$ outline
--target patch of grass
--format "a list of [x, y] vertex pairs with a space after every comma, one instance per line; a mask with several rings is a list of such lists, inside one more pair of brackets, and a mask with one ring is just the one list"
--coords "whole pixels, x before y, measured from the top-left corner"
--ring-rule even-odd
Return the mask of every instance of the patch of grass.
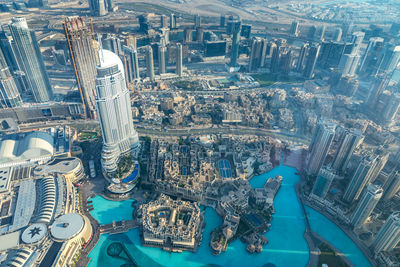
[[304, 82], [303, 78], [288, 76], [290, 75], [285, 75], [266, 73], [259, 73], [257, 74], [253, 74], [252, 76], [260, 85], [265, 87], [273, 84], [277, 82], [286, 83], [293, 83]]
[[321, 253], [319, 256], [318, 261], [318, 267], [322, 267], [322, 264], [327, 264], [328, 266], [343, 267], [349, 267], [349, 265], [338, 255], [336, 253], [329, 245], [325, 243], [321, 243], [318, 247], [320, 249]]

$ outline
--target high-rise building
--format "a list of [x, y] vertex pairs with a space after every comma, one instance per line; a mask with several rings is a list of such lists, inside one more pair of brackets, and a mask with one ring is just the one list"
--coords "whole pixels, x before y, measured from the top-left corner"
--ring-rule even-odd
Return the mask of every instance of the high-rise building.
[[160, 28], [167, 28], [168, 26], [168, 17], [165, 15], [161, 15], [160, 18]]
[[171, 30], [176, 29], [177, 25], [176, 19], [176, 15], [174, 14], [170, 14], [170, 28]]
[[27, 77], [28, 85], [37, 103], [38, 102], [46, 102], [52, 99], [53, 94], [50, 82], [36, 37], [34, 32], [30, 31], [25, 18], [13, 18], [9, 26], [10, 31], [12, 35], [15, 46], [15, 52], [18, 64]]
[[149, 44], [146, 48], [146, 70], [147, 76], [150, 80], [152, 82], [155, 80], [153, 56], [153, 50], [151, 46]]
[[324, 39], [326, 28], [326, 26], [324, 25], [317, 27], [315, 31], [314, 36], [313, 35], [314, 40], [319, 41], [323, 41]]
[[319, 55], [320, 49], [320, 45], [318, 44], [313, 44], [309, 49], [308, 55], [306, 59], [306, 62], [304, 70], [304, 77], [307, 79], [312, 79], [314, 76], [314, 72], [315, 68]]
[[110, 174], [115, 173], [120, 155], [128, 153], [139, 146], [138, 135], [134, 128], [133, 123], [130, 97], [130, 93], [126, 86], [122, 62], [118, 56], [110, 51], [101, 49], [99, 54], [100, 62], [97, 68], [96, 86], [97, 94], [96, 105], [102, 133], [103, 145], [101, 161], [103, 169], [106, 174]]
[[107, 35], [103, 40], [102, 38], [102, 43], [103, 49], [109, 50], [118, 55], [121, 55], [122, 53], [122, 49], [121, 40], [114, 34], [107, 34]]
[[365, 35], [365, 33], [360, 31], [356, 31], [358, 32], [353, 32], [352, 35], [351, 43], [353, 44], [353, 49], [351, 53], [356, 54], [358, 54], [360, 46], [362, 43], [364, 39]]
[[92, 16], [103, 16], [108, 14], [106, 13], [113, 11], [113, 5], [112, 0], [89, 0], [89, 5]]
[[249, 64], [248, 66], [249, 72], [253, 72], [257, 70], [261, 65], [262, 53], [263, 49], [263, 45], [264, 43], [262, 38], [257, 37], [252, 40], [252, 42], [251, 51], [249, 60]]
[[360, 226], [365, 223], [365, 222], [372, 212], [382, 196], [383, 192], [382, 188], [380, 186], [373, 184], [369, 184], [365, 190], [356, 207], [350, 219], [352, 225], [356, 228]]
[[226, 17], [225, 15], [221, 15], [220, 18], [220, 27], [225, 27], [225, 23]]
[[7, 34], [4, 30], [0, 29], [0, 50], [1, 50], [9, 68], [12, 72], [19, 70], [20, 70], [13, 47], [12, 46], [12, 37]]
[[180, 78], [183, 74], [183, 49], [182, 44], [178, 43], [177, 46], [177, 50], [176, 69], [176, 73]]
[[77, 82], [78, 88], [80, 92], [85, 111], [88, 118], [95, 119], [96, 115], [95, 109], [96, 103], [96, 92], [95, 83], [97, 59], [97, 54], [93, 44], [94, 41], [91, 29], [85, 22], [83, 18], [79, 17], [70, 17], [65, 20], [64, 25], [65, 33], [69, 48], [73, 67]]
[[329, 190], [332, 183], [336, 176], [333, 170], [328, 168], [321, 168], [318, 174], [312, 190], [312, 194], [316, 195], [321, 198], [325, 198]]
[[296, 71], [301, 73], [302, 72], [303, 72], [305, 66], [306, 56], [309, 48], [309, 44], [307, 43], [305, 43], [301, 48], [297, 62], [296, 67]]
[[332, 40], [335, 42], [339, 42], [342, 38], [342, 29], [338, 27], [338, 28], [335, 29], [334, 34]]
[[241, 23], [240, 19], [239, 19], [232, 21], [232, 48], [230, 62], [230, 66], [233, 67], [237, 67], [237, 62], [239, 55], [239, 49], [240, 37], [241, 27]]
[[249, 25], [242, 25], [240, 35], [241, 36], [247, 39], [249, 39], [251, 35], [251, 27], [253, 26]]
[[161, 44], [158, 48], [158, 62], [159, 66], [158, 71], [159, 69], [159, 74], [167, 73], [166, 72], [166, 54], [167, 50], [166, 46]]
[[386, 49], [381, 65], [378, 71], [379, 72], [386, 73], [386, 74], [390, 73], [395, 70], [395, 69], [398, 65], [400, 60], [400, 46], [398, 45], [392, 45]]
[[290, 35], [297, 37], [298, 37], [299, 33], [299, 22], [297, 21], [293, 21], [290, 28]]
[[400, 212], [396, 212], [392, 213], [381, 228], [377, 234], [372, 246], [375, 254], [377, 254], [382, 251], [389, 251], [396, 247], [400, 240]]
[[384, 191], [383, 200], [386, 201], [391, 199], [400, 189], [400, 172], [398, 171], [393, 171], [389, 176], [384, 183], [382, 187]]
[[398, 93], [393, 93], [389, 91], [384, 91], [379, 97], [378, 102], [376, 105], [376, 111], [375, 115], [380, 115], [376, 117], [379, 118], [379, 122], [386, 125], [390, 124], [394, 121], [395, 117], [399, 110], [400, 106], [400, 94]]
[[346, 54], [342, 55], [342, 56], [339, 63], [338, 68], [343, 76], [354, 76], [356, 71], [361, 57], [357, 54], [353, 53], [349, 54]]
[[372, 176], [375, 176], [374, 171], [377, 164], [377, 160], [376, 157], [371, 157], [366, 157], [362, 158], [347, 187], [342, 198], [346, 201], [350, 203], [358, 199], [362, 191], [366, 185], [376, 178]]
[[196, 28], [201, 27], [201, 16], [199, 14], [195, 14], [194, 17], [194, 27]]
[[318, 123], [314, 132], [312, 140], [309, 146], [307, 163], [306, 170], [308, 175], [317, 175], [324, 162], [335, 134], [336, 125], [334, 123], [322, 120], [321, 119]]
[[123, 46], [123, 50], [125, 55], [127, 58], [127, 63], [129, 71], [127, 74], [125, 71], [126, 77], [128, 77], [130, 83], [134, 81], [139, 81], [140, 79], [140, 72], [139, 67], [137, 50], [132, 46]]
[[382, 57], [383, 57], [383, 53], [384, 39], [380, 37], [371, 37], [369, 40], [368, 45], [363, 56], [362, 57], [360, 61], [359, 70], [360, 73], [364, 73], [366, 72], [373, 75], [376, 74], [377, 70], [376, 70], [378, 65], [379, 67]]
[[386, 76], [384, 77], [380, 76], [382, 77], [376, 77], [374, 81], [372, 82], [368, 96], [365, 102], [368, 108], [372, 111], [374, 110], [377, 103], [381, 94], [385, 91], [387, 86], [389, 82], [389, 80]]
[[4, 108], [9, 107], [11, 108], [19, 106], [22, 102], [18, 88], [14, 78], [10, 71], [4, 56], [0, 48], [0, 107]]
[[29, 0], [28, 2], [28, 6], [31, 7], [44, 7], [48, 6], [48, 0]]
[[360, 144], [362, 142], [363, 138], [362, 132], [359, 130], [348, 130], [346, 129], [342, 134], [339, 147], [333, 161], [332, 166], [334, 169], [340, 173], [342, 173], [345, 171], [349, 161], [355, 150]]

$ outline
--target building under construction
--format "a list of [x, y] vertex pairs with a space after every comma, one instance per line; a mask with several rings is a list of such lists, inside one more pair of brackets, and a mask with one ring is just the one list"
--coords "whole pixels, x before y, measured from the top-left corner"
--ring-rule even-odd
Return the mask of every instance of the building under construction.
[[78, 17], [70, 17], [65, 20], [64, 25], [65, 33], [68, 44], [73, 67], [77, 81], [77, 84], [79, 89], [87, 118], [95, 119], [97, 115], [95, 109], [96, 90], [95, 86], [96, 68], [98, 61], [98, 56], [96, 51], [92, 28], [85, 24], [84, 18]]

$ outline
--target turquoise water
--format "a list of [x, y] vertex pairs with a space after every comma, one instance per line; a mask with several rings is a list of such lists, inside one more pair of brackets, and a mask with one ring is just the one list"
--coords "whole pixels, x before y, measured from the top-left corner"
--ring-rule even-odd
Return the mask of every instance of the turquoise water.
[[[193, 267], [210, 265], [231, 266], [265, 266], [268, 262], [278, 267], [293, 266], [306, 266], [309, 259], [309, 248], [303, 236], [305, 229], [305, 222], [301, 207], [297, 199], [294, 187], [299, 179], [294, 168], [283, 166], [279, 166], [265, 174], [253, 177], [250, 182], [252, 187], [262, 187], [269, 177], [274, 177], [278, 174], [283, 176], [283, 184], [274, 202], [275, 210], [270, 231], [266, 233], [269, 243], [263, 247], [263, 252], [259, 254], [250, 254], [246, 252], [244, 244], [237, 240], [229, 245], [228, 250], [215, 257], [211, 252], [209, 245], [211, 231], [222, 223], [221, 219], [212, 208], [206, 208], [205, 213], [206, 226], [203, 232], [203, 240], [197, 252], [170, 253], [158, 248], [142, 247], [138, 229], [133, 229], [124, 234], [112, 235], [102, 234], [98, 243], [88, 256], [92, 259], [88, 267], [107, 267], [112, 265], [116, 267], [128, 262], [120, 258], [113, 258], [107, 254], [107, 247], [114, 242], [120, 242], [124, 244], [125, 248], [140, 266], [193, 266]], [[131, 202], [127, 201], [117, 202], [108, 201], [100, 197], [95, 197], [93, 201], [95, 209], [91, 213], [102, 225], [113, 220], [108, 216], [131, 216], [132, 211]], [[342, 232], [337, 226], [332, 223], [333, 227], [325, 222], [330, 220], [319, 214], [322, 218], [312, 215], [313, 224], [317, 225], [312, 229], [330, 241], [323, 233], [326, 231], [335, 236]], [[343, 237], [338, 238], [338, 248], [345, 253], [349, 253], [350, 261], [359, 259], [362, 264], [362, 251], [350, 250], [347, 243], [352, 243]], [[325, 225], [328, 225], [328, 230], [324, 230]], [[356, 264], [356, 266], [369, 266]], [[354, 254], [352, 259], [350, 254]], [[121, 208], [124, 212], [119, 211]]]
[[94, 210], [90, 211], [91, 215], [101, 224], [109, 224], [115, 221], [117, 222], [123, 220], [132, 220], [132, 215], [133, 209], [131, 206], [133, 201], [132, 199], [128, 200], [118, 201], [110, 201], [106, 199], [99, 195], [98, 195], [91, 199]]
[[362, 252], [354, 243], [337, 225], [332, 222], [327, 218], [315, 210], [310, 207], [306, 206], [306, 210], [307, 214], [312, 230], [319, 234], [328, 241], [340, 251], [344, 253], [346, 256], [352, 263], [356, 267], [367, 267], [371, 265]]

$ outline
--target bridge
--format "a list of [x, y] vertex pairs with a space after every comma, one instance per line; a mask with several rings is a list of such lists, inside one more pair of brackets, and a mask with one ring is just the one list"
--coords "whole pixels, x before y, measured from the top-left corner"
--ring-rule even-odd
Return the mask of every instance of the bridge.
[[115, 234], [127, 232], [131, 229], [139, 227], [139, 225], [136, 221], [132, 220], [128, 220], [126, 221], [124, 220], [116, 222], [114, 220], [113, 223], [109, 224], [101, 225], [100, 224], [99, 231], [102, 235], [104, 233]]

